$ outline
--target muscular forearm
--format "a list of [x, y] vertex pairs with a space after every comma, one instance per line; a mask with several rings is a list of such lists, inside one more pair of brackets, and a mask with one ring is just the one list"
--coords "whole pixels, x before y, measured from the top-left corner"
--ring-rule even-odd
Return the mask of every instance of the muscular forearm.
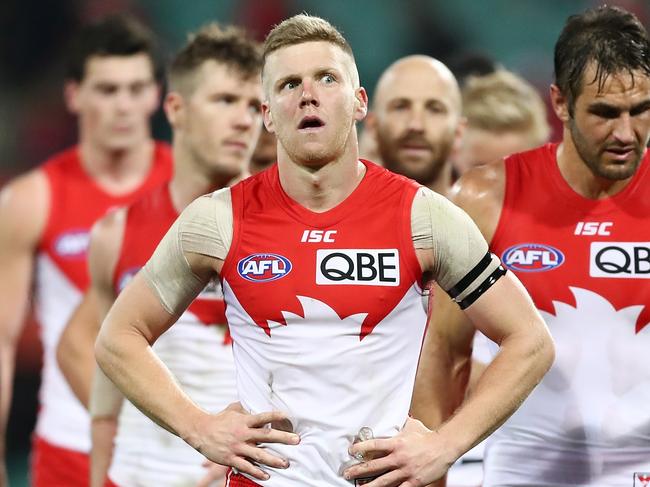
[[553, 361], [553, 344], [542, 326], [535, 326], [509, 336], [503, 340], [500, 352], [479, 379], [474, 390], [450, 420], [438, 430], [457, 446], [460, 455], [480, 442], [502, 424], [519, 406], [541, 379]]
[[426, 340], [425, 349], [421, 357], [416, 379], [411, 409], [412, 416], [421, 421], [429, 428], [434, 429], [438, 427], [450, 417], [463, 400], [469, 375], [470, 363], [469, 353], [461, 355], [452, 350], [437, 334], [435, 330], [430, 330]]
[[102, 418], [93, 418], [91, 428], [92, 445], [90, 457], [91, 464], [90, 477], [90, 487], [103, 487], [105, 482], [112, 459], [114, 439], [117, 429], [117, 419], [113, 417], [104, 417]]
[[191, 437], [196, 429], [194, 421], [205, 415], [176, 384], [167, 368], [156, 356], [144, 336], [133, 330], [121, 332], [113, 329], [112, 323], [108, 322], [103, 326], [98, 338], [95, 350], [97, 362], [104, 372], [131, 402], [145, 414], [162, 427], [186, 440]]

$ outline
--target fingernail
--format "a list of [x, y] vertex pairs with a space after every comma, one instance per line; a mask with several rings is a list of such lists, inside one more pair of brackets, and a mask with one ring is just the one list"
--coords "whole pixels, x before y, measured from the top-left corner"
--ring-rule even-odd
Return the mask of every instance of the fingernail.
[[268, 480], [270, 478], [269, 474], [265, 473], [263, 474], [264, 480]]
[[289, 467], [289, 465], [290, 465], [288, 460], [284, 460], [283, 463], [283, 468], [285, 468], [285, 469]]

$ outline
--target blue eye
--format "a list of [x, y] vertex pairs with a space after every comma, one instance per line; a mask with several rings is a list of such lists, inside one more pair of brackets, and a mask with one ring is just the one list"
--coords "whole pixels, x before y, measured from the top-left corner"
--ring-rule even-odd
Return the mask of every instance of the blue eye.
[[330, 74], [326, 74], [321, 78], [324, 83], [328, 84], [332, 83], [336, 81], [334, 77]]
[[289, 89], [291, 90], [297, 87], [299, 83], [300, 82], [298, 82], [294, 80], [290, 80], [290, 81], [285, 82], [283, 86], [281, 87], [284, 89]]

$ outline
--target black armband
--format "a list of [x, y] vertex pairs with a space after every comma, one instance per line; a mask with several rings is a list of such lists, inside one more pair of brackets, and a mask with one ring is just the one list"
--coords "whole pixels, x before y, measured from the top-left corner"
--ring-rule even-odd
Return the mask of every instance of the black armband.
[[[480, 277], [494, 263], [493, 254], [487, 252], [477, 265], [468, 272], [457, 284], [447, 291], [452, 300], [458, 303], [461, 309], [465, 309], [473, 303], [484, 293], [501, 277], [506, 273], [506, 269], [499, 263], [495, 269], [480, 283], [475, 283], [476, 279]], [[461, 297], [469, 288], [474, 288], [462, 298]]]

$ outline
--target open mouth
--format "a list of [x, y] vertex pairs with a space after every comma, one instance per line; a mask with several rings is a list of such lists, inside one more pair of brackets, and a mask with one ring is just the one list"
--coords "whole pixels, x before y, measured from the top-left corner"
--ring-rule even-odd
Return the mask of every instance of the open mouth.
[[315, 129], [323, 127], [326, 124], [322, 120], [317, 117], [313, 116], [307, 116], [302, 119], [298, 126], [298, 130], [309, 129]]

